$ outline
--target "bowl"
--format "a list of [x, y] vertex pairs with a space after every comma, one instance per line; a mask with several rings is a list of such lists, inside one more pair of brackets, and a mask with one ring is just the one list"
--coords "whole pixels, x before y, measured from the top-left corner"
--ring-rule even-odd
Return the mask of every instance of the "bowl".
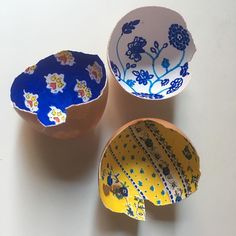
[[108, 63], [111, 71], [116, 80], [125, 91], [139, 98], [153, 100], [162, 100], [176, 95], [182, 91], [187, 85], [191, 79], [189, 62], [190, 62], [196, 50], [192, 37], [182, 16], [173, 10], [161, 7], [150, 6], [139, 8], [130, 12], [121, 19], [115, 27], [111, 35], [108, 48]]
[[104, 111], [107, 100], [108, 90], [105, 67], [100, 58], [96, 55], [92, 55], [74, 51], [64, 50], [41, 60], [36, 64], [27, 68], [25, 71], [15, 78], [11, 88], [11, 100], [14, 108], [24, 120], [37, 130], [49, 136], [61, 139], [75, 138], [82, 135], [89, 130], [96, 126]]
[[188, 197], [197, 190], [200, 174], [199, 157], [194, 147], [186, 136], [172, 124], [164, 120], [149, 118], [143, 118], [129, 122], [122, 127], [115, 133], [107, 144], [102, 154], [101, 162], [99, 168], [99, 189], [100, 197], [105, 207], [114, 212], [119, 213], [123, 213], [137, 220], [145, 220], [145, 199], [157, 206], [163, 206], [177, 203]]

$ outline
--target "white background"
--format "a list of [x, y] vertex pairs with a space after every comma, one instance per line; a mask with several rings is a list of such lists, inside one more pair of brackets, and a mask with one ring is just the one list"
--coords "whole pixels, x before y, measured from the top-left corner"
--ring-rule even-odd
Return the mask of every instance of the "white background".
[[[143, 235], [147, 236], [158, 235], [189, 235], [194, 236], [211, 235], [218, 236], [222, 235], [236, 236], [235, 216], [236, 212], [236, 154], [235, 150], [236, 114], [236, 97], [235, 93], [236, 83], [235, 71], [236, 67], [236, 0], [192, 0], [144, 1], [124, 0], [63, 1], [1, 0], [0, 9], [0, 176], [0, 236], [70, 236]], [[62, 142], [45, 137], [28, 128], [12, 108], [9, 97], [9, 90], [13, 79], [29, 65], [36, 63], [41, 58], [64, 49], [69, 49], [91, 53], [98, 53], [106, 63], [106, 52], [108, 40], [114, 26], [120, 18], [134, 8], [146, 5], [157, 5], [169, 7], [183, 15], [195, 41], [197, 51], [191, 63], [192, 80], [184, 92], [174, 98], [159, 102], [142, 101], [127, 94], [110, 78], [109, 100], [103, 117], [95, 131], [78, 140]], [[188, 199], [175, 206], [165, 207], [157, 207], [147, 204], [147, 222], [138, 222], [125, 216], [113, 213], [104, 208], [98, 196], [97, 181], [97, 169], [102, 149], [114, 131], [128, 121], [139, 117], [158, 117], [168, 120], [184, 131], [192, 141], [200, 155], [202, 176], [200, 180], [199, 190]]]

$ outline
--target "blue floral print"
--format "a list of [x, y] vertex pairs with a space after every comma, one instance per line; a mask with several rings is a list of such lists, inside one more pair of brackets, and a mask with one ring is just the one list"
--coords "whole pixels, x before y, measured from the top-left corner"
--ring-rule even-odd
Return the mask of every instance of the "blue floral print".
[[169, 34], [168, 36], [170, 44], [177, 49], [183, 51], [189, 44], [190, 40], [189, 35], [186, 29], [185, 29], [180, 25], [176, 24], [172, 24], [169, 29]]
[[135, 61], [136, 62], [140, 61], [142, 59], [141, 54], [142, 53], [146, 52], [145, 51], [143, 48], [147, 43], [147, 42], [144, 38], [140, 37], [138, 37], [136, 36], [132, 42], [128, 44], [128, 51], [127, 49], [126, 54], [130, 59]]
[[127, 80], [126, 84], [127, 82], [127, 86], [128, 84], [131, 88], [132, 87], [135, 85], [136, 81], [132, 80], [128, 79], [130, 80]]
[[125, 23], [122, 28], [122, 33], [124, 34], [128, 34], [132, 33], [132, 32], [138, 24], [139, 24], [140, 20], [135, 20], [128, 23]]
[[168, 94], [172, 93], [176, 91], [181, 87], [183, 83], [183, 79], [181, 78], [177, 78], [169, 84], [171, 85], [171, 86], [167, 92], [167, 94]]
[[165, 79], [161, 81], [161, 86], [165, 86], [166, 85], [169, 83], [169, 79]]
[[136, 81], [140, 84], [147, 85], [148, 81], [154, 77], [154, 75], [150, 74], [148, 73], [150, 72], [143, 70], [139, 70], [141, 71], [135, 71], [131, 72], [136, 76]]
[[[134, 40], [127, 44], [127, 49], [124, 54], [130, 59], [130, 62], [123, 63], [120, 56], [119, 45], [122, 38], [129, 34], [133, 34], [140, 23], [140, 19], [135, 19], [123, 24], [120, 35], [116, 45], [116, 53], [118, 61], [121, 67], [120, 67], [112, 61], [110, 62], [112, 70], [118, 81], [122, 81], [131, 91], [136, 96], [148, 99], [163, 99], [167, 95], [177, 91], [183, 84], [183, 78], [189, 75], [188, 68], [188, 62], [183, 63], [185, 56], [185, 49], [189, 46], [190, 40], [189, 34], [185, 28], [178, 24], [171, 24], [168, 30], [168, 42], [163, 42], [161, 43], [155, 40], [149, 50], [146, 47], [148, 43], [146, 39], [138, 35], [135, 35]], [[170, 46], [172, 46], [180, 51], [180, 59], [173, 65], [170, 59], [163, 56], [162, 57], [163, 51]], [[136, 70], [132, 70], [133, 69], [139, 66], [139, 62], [142, 61], [145, 56], [151, 59], [151, 71], [141, 67]], [[180, 77], [173, 80], [169, 75], [169, 74], [177, 69]], [[147, 86], [148, 92], [139, 92], [137, 85]], [[134, 77], [126, 78], [128, 70], [131, 70]], [[160, 66], [158, 68], [157, 60], [161, 57]], [[154, 88], [158, 92], [153, 92]]]
[[169, 59], [165, 58], [164, 58], [161, 65], [162, 65], [162, 67], [167, 69], [170, 65]]
[[186, 62], [183, 66], [181, 66], [180, 74], [183, 78], [184, 77], [188, 75], [189, 75], [188, 68], [188, 63]]
[[[92, 55], [74, 51], [62, 51], [41, 60], [35, 65], [29, 67], [14, 80], [11, 89], [11, 100], [14, 106], [18, 109], [32, 113], [36, 115], [41, 124], [47, 127], [59, 125], [66, 122], [66, 109], [71, 106], [90, 102], [97, 99], [101, 95], [106, 83], [106, 74], [104, 65], [100, 58], [96, 55]], [[117, 68], [116, 74], [119, 75], [119, 69]], [[114, 71], [116, 67], [113, 65]]]
[[120, 78], [121, 76], [121, 74], [119, 69], [116, 64], [114, 64], [111, 60], [111, 67], [113, 72], [116, 77]]

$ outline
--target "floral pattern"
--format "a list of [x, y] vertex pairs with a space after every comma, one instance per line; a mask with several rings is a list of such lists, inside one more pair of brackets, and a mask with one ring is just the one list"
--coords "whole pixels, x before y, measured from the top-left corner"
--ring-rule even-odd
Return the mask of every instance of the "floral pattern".
[[[106, 74], [104, 65], [100, 58], [96, 55], [84, 54], [86, 53], [71, 51], [63, 51], [56, 54], [51, 55], [41, 60], [34, 66], [29, 67], [14, 80], [11, 89], [11, 100], [14, 107], [20, 110], [35, 114], [40, 123], [46, 127], [55, 126], [66, 120], [64, 119], [68, 107], [75, 105], [80, 105], [87, 102], [91, 102], [99, 98], [103, 93], [106, 83]], [[59, 115], [62, 113], [63, 116], [54, 116], [57, 112]]]
[[54, 106], [51, 106], [50, 109], [51, 109], [49, 113], [48, 114], [49, 120], [55, 124], [56, 125], [58, 125], [64, 123], [66, 120], [66, 114], [64, 113], [59, 109]]
[[163, 95], [157, 94], [143, 93], [133, 92], [134, 95], [142, 98], [149, 99], [147, 98], [152, 99], [162, 99], [163, 97]]
[[89, 100], [92, 96], [91, 90], [87, 87], [87, 84], [85, 80], [81, 81], [77, 80], [77, 83], [74, 89], [74, 91], [78, 93], [78, 97], [82, 99], [83, 101], [84, 102], [90, 101]]
[[189, 35], [186, 29], [185, 29], [180, 25], [176, 24], [172, 24], [169, 29], [169, 36], [168, 34], [170, 44], [176, 48], [177, 49], [182, 51], [186, 49], [186, 48], [189, 44], [190, 40]]
[[133, 87], [135, 85], [136, 81], [132, 80], [127, 80], [127, 84], [131, 87]]
[[121, 182], [119, 179], [119, 174], [114, 173], [113, 171], [113, 167], [111, 166], [108, 172], [109, 173], [106, 173], [106, 169], [103, 174], [103, 179], [105, 179], [107, 180], [107, 184], [103, 186], [103, 190], [106, 195], [110, 194], [108, 193], [110, 192], [118, 199], [122, 199], [128, 197], [129, 193], [128, 192], [128, 187], [126, 184], [126, 182]]
[[38, 111], [38, 94], [35, 94], [27, 92], [24, 91], [24, 95], [23, 95], [25, 99], [25, 101], [24, 102], [26, 107], [32, 112], [33, 112], [33, 113]]
[[140, 20], [135, 20], [124, 24], [122, 28], [122, 33], [124, 34], [128, 34], [132, 33], [132, 32], [135, 28], [140, 22]]
[[167, 69], [170, 65], [169, 59], [165, 58], [164, 58], [161, 65], [162, 65], [162, 67]]
[[121, 74], [119, 69], [115, 63], [111, 61], [110, 64], [111, 64], [111, 68], [115, 76], [119, 78], [120, 79], [121, 78]]
[[29, 67], [23, 72], [30, 75], [32, 75], [33, 74], [37, 67], [38, 66], [34, 65]]
[[176, 91], [181, 87], [183, 83], [183, 79], [181, 78], [177, 78], [169, 84], [172, 86], [168, 88], [170, 89], [168, 89], [167, 94], [168, 94], [172, 93]]
[[188, 63], [186, 62], [183, 66], [181, 66], [180, 74], [183, 78], [184, 77], [188, 75], [189, 75], [188, 68]]
[[145, 220], [145, 199], [158, 206], [162, 206], [179, 202], [188, 197], [197, 190], [198, 182], [200, 175], [198, 154], [196, 152], [192, 153], [192, 158], [186, 162], [185, 154], [181, 151], [187, 146], [192, 149], [187, 140], [178, 132], [168, 128], [153, 120], [144, 120], [142, 119], [125, 126], [110, 140], [104, 151], [99, 170], [99, 189], [101, 200], [107, 208], [115, 212], [123, 213], [134, 219], [141, 220]]
[[[174, 23], [169, 25], [166, 36], [166, 41], [161, 42], [155, 39], [151, 41], [143, 35], [139, 35], [141, 30], [136, 31], [140, 26], [141, 28], [140, 22], [145, 23], [144, 20], [138, 19], [133, 19], [122, 24], [120, 31], [120, 35], [117, 40], [115, 50], [115, 57], [109, 62], [113, 73], [116, 78], [126, 90], [136, 96], [147, 99], [156, 99], [154, 100], [162, 99], [173, 96], [173, 93], [177, 93], [188, 78], [189, 75], [187, 58], [185, 55], [187, 51], [189, 52], [193, 50], [192, 47], [188, 49], [190, 42], [190, 35], [187, 30], [182, 25]], [[170, 50], [177, 49], [178, 56], [172, 58], [168, 57]], [[132, 35], [134, 35], [133, 41], [128, 41], [128, 38], [132, 38]], [[128, 43], [122, 44], [121, 45], [122, 40]], [[120, 45], [124, 46], [120, 49]], [[134, 71], [133, 68], [137, 68]], [[165, 50], [168, 48], [169, 51]]]
[[49, 74], [46, 76], [44, 76], [46, 80], [47, 86], [46, 86], [49, 90], [50, 88], [51, 93], [54, 93], [55, 94], [59, 92], [63, 93], [63, 89], [65, 88], [66, 84], [64, 80], [64, 75], [62, 74], [52, 73], [54, 74]]
[[140, 61], [142, 58], [141, 54], [145, 52], [146, 51], [142, 48], [147, 44], [147, 42], [144, 38], [140, 37], [135, 37], [133, 41], [132, 42], [128, 44], [128, 51], [127, 49], [126, 54], [130, 59], [135, 61], [136, 62]]
[[75, 59], [70, 51], [62, 51], [56, 54], [55, 55], [57, 61], [62, 65], [66, 65], [73, 66], [75, 63]]
[[103, 76], [102, 67], [95, 61], [93, 65], [91, 66], [92, 65], [87, 65], [89, 66], [85, 69], [89, 72], [89, 75], [91, 79], [97, 81], [95, 82], [99, 84]]
[[150, 72], [143, 70], [139, 70], [141, 71], [135, 71], [131, 72], [136, 76], [136, 81], [140, 84], [147, 85], [148, 81], [150, 80], [155, 76], [151, 74], [148, 73]]
[[161, 86], [165, 86], [169, 83], [169, 79], [165, 79], [161, 80]]

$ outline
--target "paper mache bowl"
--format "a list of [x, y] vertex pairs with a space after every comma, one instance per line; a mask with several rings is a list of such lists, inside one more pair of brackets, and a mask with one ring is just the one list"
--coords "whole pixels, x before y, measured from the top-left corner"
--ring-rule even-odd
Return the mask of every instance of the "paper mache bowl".
[[188, 197], [197, 190], [198, 183], [200, 176], [199, 157], [195, 149], [187, 137], [172, 124], [160, 119], [144, 118], [129, 122], [118, 130], [112, 137], [106, 146], [103, 152], [99, 168], [99, 189], [100, 197], [105, 207], [116, 213], [123, 213], [134, 219], [141, 220], [145, 220], [145, 199], [157, 206], [162, 206], [179, 202]]
[[187, 29], [186, 24], [182, 16], [174, 11], [166, 8], [153, 6], [139, 8], [130, 12], [121, 19], [115, 27], [110, 38], [108, 49], [108, 63], [112, 73], [115, 78], [124, 90], [133, 95], [142, 99], [157, 100], [165, 99], [176, 95], [182, 91], [187, 85], [191, 79], [190, 72], [189, 63], [193, 56], [196, 50], [191, 34]]
[[104, 65], [100, 58], [96, 55], [92, 55], [74, 51], [62, 51], [41, 60], [37, 64], [29, 67], [14, 80], [11, 89], [11, 100], [16, 111], [29, 123], [37, 130], [50, 136], [61, 139], [74, 138], [83, 134], [95, 126], [103, 114], [106, 104], [108, 92], [106, 73]]

